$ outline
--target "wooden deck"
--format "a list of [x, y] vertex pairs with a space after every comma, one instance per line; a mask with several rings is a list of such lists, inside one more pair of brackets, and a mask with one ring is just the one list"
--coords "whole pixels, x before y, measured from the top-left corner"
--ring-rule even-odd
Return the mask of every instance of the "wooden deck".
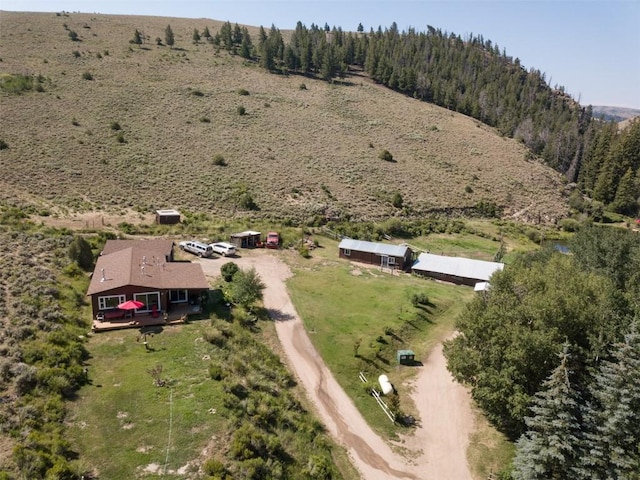
[[101, 320], [94, 319], [92, 325], [92, 331], [97, 332], [131, 328], [140, 328], [149, 326], [166, 325], [172, 325], [185, 323], [189, 315], [195, 315], [201, 313], [200, 306], [184, 305], [186, 306], [174, 307], [165, 316], [164, 311], [154, 318], [151, 314], [136, 314], [130, 317], [122, 319], [105, 320]]

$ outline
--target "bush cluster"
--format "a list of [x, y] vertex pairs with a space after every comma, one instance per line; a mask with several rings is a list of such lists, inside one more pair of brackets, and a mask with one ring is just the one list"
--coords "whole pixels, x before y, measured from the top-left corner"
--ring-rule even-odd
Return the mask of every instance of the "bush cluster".
[[[2, 354], [0, 365], [0, 388], [15, 391], [16, 397], [0, 403], [0, 416], [3, 420], [3, 430], [13, 438], [15, 474], [23, 478], [78, 478], [82, 473], [73, 461], [74, 455], [64, 433], [65, 399], [71, 398], [75, 392], [86, 380], [83, 364], [87, 356], [80, 334], [86, 332], [78, 313], [78, 303], [84, 301], [85, 276], [76, 277], [67, 284], [63, 272], [72, 264], [67, 253], [74, 238], [65, 231], [45, 230], [22, 219], [16, 224], [16, 218], [24, 217], [25, 211], [1, 209], [0, 245], [12, 245], [11, 250], [0, 256], [0, 283], [6, 287], [0, 299], [0, 350]], [[72, 281], [81, 285], [74, 288]]]
[[[207, 474], [233, 478], [339, 478], [331, 457], [330, 447], [321, 425], [310, 417], [297, 399], [292, 389], [295, 385], [295, 381], [277, 356], [249, 330], [236, 321], [229, 323], [222, 320], [214, 320], [204, 339], [213, 344], [209, 374], [213, 380], [222, 382], [224, 414], [235, 428], [227, 452], [222, 452], [206, 461], [204, 468]], [[300, 465], [307, 466], [301, 477]]]

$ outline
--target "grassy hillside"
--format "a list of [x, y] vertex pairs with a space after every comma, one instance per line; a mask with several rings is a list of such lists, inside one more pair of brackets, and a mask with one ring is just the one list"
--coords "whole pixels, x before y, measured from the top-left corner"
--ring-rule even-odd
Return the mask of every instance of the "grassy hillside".
[[[401, 193], [407, 215], [418, 215], [449, 208], [469, 208], [487, 200], [503, 207], [505, 214], [536, 221], [554, 220], [566, 212], [559, 175], [530, 158], [522, 145], [469, 118], [392, 92], [355, 73], [340, 83], [330, 84], [299, 76], [281, 76], [266, 73], [255, 64], [219, 51], [205, 41], [194, 46], [191, 32], [208, 27], [213, 35], [222, 24], [213, 20], [71, 14], [0, 13], [0, 75], [5, 83], [23, 74], [36, 79], [31, 89], [18, 93], [0, 92], [0, 111], [3, 127], [0, 137], [6, 148], [0, 150], [0, 189], [4, 200], [54, 213], [100, 209], [117, 212], [126, 206], [144, 212], [165, 206], [232, 216], [242, 193], [248, 192], [260, 209], [251, 215], [304, 221], [315, 216], [377, 218], [401, 213], [392, 204], [394, 193]], [[174, 48], [155, 45], [169, 23], [177, 39]], [[149, 39], [140, 47], [130, 43], [137, 28]], [[393, 155], [393, 163], [378, 158], [385, 148]], [[223, 155], [227, 166], [214, 165], [214, 155]], [[79, 41], [71, 40], [69, 31], [77, 33]], [[256, 28], [249, 31], [257, 42]]]

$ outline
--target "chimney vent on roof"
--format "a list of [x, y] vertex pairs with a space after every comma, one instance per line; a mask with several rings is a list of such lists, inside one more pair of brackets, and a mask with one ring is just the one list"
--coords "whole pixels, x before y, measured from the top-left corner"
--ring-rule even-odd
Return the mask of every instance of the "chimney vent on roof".
[[106, 280], [105, 273], [105, 269], [103, 268], [101, 268], [101, 280], [99, 281], [104, 282]]

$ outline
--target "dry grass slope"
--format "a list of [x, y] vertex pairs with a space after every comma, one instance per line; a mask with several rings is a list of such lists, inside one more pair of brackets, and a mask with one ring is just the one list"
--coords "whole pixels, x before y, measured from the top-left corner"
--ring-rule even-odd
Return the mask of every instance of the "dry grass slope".
[[[256, 215], [303, 220], [318, 214], [369, 219], [398, 214], [390, 200], [397, 191], [418, 216], [438, 209], [470, 207], [486, 199], [525, 219], [553, 220], [566, 213], [560, 176], [536, 161], [528, 160], [524, 147], [467, 117], [394, 93], [357, 74], [333, 85], [303, 77], [267, 74], [251, 62], [219, 52], [209, 43], [192, 44], [192, 29], [217, 31], [223, 23], [211, 20], [77, 14], [66, 15], [4, 12], [0, 13], [0, 75], [12, 74], [43, 75], [44, 92], [31, 91], [16, 95], [0, 92], [1, 138], [9, 147], [0, 151], [0, 189], [5, 200], [51, 208], [115, 211], [128, 206], [143, 212], [166, 206], [227, 216], [234, 213], [239, 181], [245, 184], [261, 210]], [[163, 38], [168, 23], [176, 35], [176, 48], [156, 45], [156, 37]], [[136, 28], [149, 38], [141, 47], [130, 44]], [[383, 148], [392, 152], [395, 162], [384, 162], [377, 157]], [[214, 166], [213, 156], [222, 153], [229, 166]], [[80, 41], [71, 41], [67, 30], [77, 31]], [[246, 116], [236, 113], [239, 106], [246, 107]], [[122, 130], [112, 130], [111, 122], [118, 122]], [[247, 89], [249, 96], [239, 95], [238, 89]]]

